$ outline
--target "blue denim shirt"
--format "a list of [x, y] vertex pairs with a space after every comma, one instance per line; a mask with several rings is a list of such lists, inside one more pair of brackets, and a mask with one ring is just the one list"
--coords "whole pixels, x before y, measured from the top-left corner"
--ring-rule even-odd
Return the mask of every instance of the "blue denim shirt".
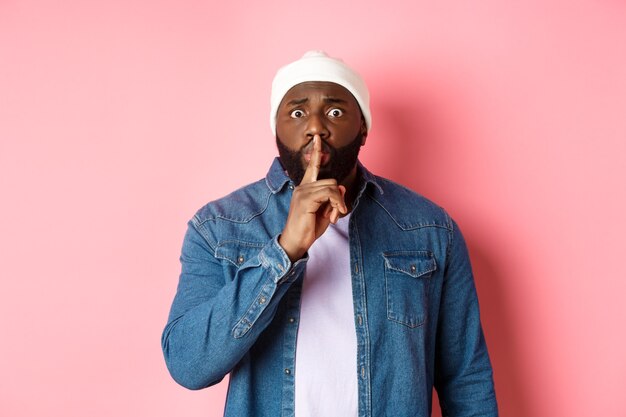
[[[388, 180], [373, 175], [359, 164], [363, 181], [349, 221], [350, 256], [357, 349], [354, 366], [358, 379], [359, 417], [431, 416], [433, 385], [437, 390], [444, 416], [498, 416], [490, 362], [480, 322], [478, 302], [466, 246], [458, 227], [445, 211], [423, 197]], [[265, 178], [201, 208], [189, 222], [182, 249], [182, 270], [177, 291], [162, 338], [162, 348], [169, 371], [177, 382], [190, 389], [200, 389], [218, 383], [230, 372], [225, 417], [293, 417], [296, 343], [302, 281], [308, 258], [292, 263], [277, 241], [285, 223], [294, 186], [276, 158]]]

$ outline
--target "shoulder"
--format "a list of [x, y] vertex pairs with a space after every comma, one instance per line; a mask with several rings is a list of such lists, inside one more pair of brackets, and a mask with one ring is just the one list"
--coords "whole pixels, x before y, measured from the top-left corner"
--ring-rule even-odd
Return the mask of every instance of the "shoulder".
[[210, 202], [197, 211], [192, 221], [200, 224], [210, 221], [214, 221], [223, 220], [232, 223], [247, 223], [264, 212], [267, 208], [273, 196], [277, 196], [281, 194], [289, 180], [278, 158], [274, 158], [265, 178], [244, 186], [221, 198]]
[[266, 208], [272, 193], [268, 187], [265, 179], [262, 179], [242, 187], [223, 197], [208, 203], [199, 209], [195, 214], [193, 220], [199, 224], [209, 221], [223, 220], [240, 223], [246, 223], [256, 216], [262, 213]]
[[376, 175], [372, 175], [376, 186], [368, 189], [367, 196], [387, 213], [400, 228], [407, 230], [423, 227], [439, 227], [451, 230], [453, 229], [453, 222], [446, 211], [440, 206], [418, 193], [402, 185], [390, 180]]

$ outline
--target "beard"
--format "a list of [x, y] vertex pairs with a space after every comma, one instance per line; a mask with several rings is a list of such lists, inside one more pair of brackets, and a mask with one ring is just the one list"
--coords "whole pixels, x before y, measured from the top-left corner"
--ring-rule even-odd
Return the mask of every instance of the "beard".
[[[336, 149], [322, 141], [322, 146], [324, 151], [330, 154], [329, 162], [319, 168], [318, 180], [331, 178], [340, 183], [348, 176], [356, 164], [362, 143], [363, 134], [359, 132], [352, 142], [342, 147]], [[304, 163], [304, 149], [306, 145], [299, 150], [295, 151], [288, 148], [276, 134], [276, 142], [281, 163], [283, 167], [296, 185], [301, 183], [307, 167]]]

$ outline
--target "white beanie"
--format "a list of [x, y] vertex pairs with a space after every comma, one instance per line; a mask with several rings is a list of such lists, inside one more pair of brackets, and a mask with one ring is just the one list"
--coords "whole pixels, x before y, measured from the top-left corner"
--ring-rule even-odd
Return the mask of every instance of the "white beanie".
[[294, 85], [310, 81], [323, 81], [336, 83], [347, 89], [354, 97], [360, 106], [368, 131], [371, 127], [371, 116], [369, 104], [369, 93], [366, 85], [361, 76], [339, 59], [332, 58], [322, 51], [307, 51], [302, 58], [283, 67], [278, 70], [272, 82], [271, 99], [270, 124], [272, 132], [276, 135], [276, 117], [279, 105], [286, 94]]

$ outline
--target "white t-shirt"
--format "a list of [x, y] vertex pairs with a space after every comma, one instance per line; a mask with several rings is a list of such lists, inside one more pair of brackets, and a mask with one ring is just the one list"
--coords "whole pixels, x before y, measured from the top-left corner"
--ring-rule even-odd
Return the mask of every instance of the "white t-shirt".
[[336, 225], [331, 225], [310, 249], [302, 291], [300, 319], [296, 348], [295, 381], [295, 417], [358, 417], [358, 407], [357, 346], [351, 282], [348, 226], [349, 214], [339, 220]]

